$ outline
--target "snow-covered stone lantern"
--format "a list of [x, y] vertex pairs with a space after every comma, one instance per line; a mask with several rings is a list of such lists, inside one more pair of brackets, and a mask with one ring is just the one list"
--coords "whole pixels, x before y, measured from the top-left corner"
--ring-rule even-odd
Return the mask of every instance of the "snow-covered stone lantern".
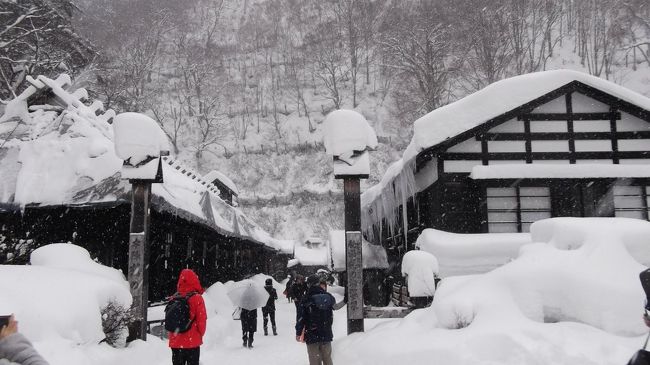
[[136, 319], [129, 328], [129, 340], [139, 339], [146, 340], [148, 293], [149, 224], [150, 220], [149, 210], [151, 197], [151, 183], [163, 183], [161, 157], [168, 154], [168, 146], [166, 138], [162, 130], [154, 120], [144, 114], [128, 112], [115, 116], [113, 124], [115, 149], [116, 155], [124, 161], [121, 171], [121, 178], [129, 180], [132, 185], [132, 205], [129, 243], [128, 278]]
[[328, 114], [324, 122], [324, 142], [327, 154], [333, 156], [333, 163], [335, 179], [344, 179], [345, 228], [346, 250], [347, 294], [348, 314], [348, 334], [365, 330], [364, 329], [362, 243], [361, 224], [360, 191], [360, 179], [369, 177], [370, 169], [368, 151], [376, 149], [377, 145], [377, 138], [373, 129], [362, 115], [354, 111], [348, 110], [337, 110]]

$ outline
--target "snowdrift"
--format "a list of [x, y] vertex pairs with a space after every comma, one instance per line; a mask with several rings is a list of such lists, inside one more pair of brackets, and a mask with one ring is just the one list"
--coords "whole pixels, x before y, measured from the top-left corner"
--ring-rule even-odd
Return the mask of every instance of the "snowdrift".
[[436, 293], [431, 307], [413, 312], [407, 318], [386, 323], [363, 335], [352, 336], [339, 342], [335, 348], [336, 362], [362, 364], [392, 364], [397, 363], [428, 364], [432, 361], [447, 364], [623, 364], [643, 343], [647, 329], [641, 319], [645, 297], [637, 277], [647, 259], [642, 247], [650, 244], [650, 222], [620, 218], [554, 218], [533, 223], [531, 230], [532, 243], [521, 247], [519, 256], [513, 261], [482, 275], [450, 277], [443, 280]]
[[33, 251], [31, 256], [32, 266], [0, 265], [0, 293], [0, 313], [7, 314], [14, 313], [19, 323], [19, 329], [29, 338], [34, 341], [62, 339], [82, 344], [97, 344], [104, 338], [100, 311], [111, 299], [128, 308], [132, 301], [127, 281], [120, 271], [94, 263], [85, 249], [71, 244], [52, 244]]

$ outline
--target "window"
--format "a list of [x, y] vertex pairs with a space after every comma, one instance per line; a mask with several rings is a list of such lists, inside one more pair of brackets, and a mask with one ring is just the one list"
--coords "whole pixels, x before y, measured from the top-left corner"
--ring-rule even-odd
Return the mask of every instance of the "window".
[[187, 242], [187, 246], [186, 259], [190, 259], [192, 256], [193, 250], [192, 246], [193, 242], [192, 237], [188, 237]]
[[551, 212], [550, 189], [547, 187], [518, 187], [491, 188], [487, 188], [488, 231], [492, 233], [519, 232], [529, 232], [531, 224], [535, 221], [551, 217]]
[[173, 240], [173, 236], [171, 232], [167, 233], [166, 232], [166, 236], [164, 248], [164, 257], [168, 258], [170, 257], [171, 245]]
[[621, 186], [615, 185], [613, 190], [614, 192], [614, 200], [615, 216], [648, 220], [648, 194], [650, 191], [648, 186]]

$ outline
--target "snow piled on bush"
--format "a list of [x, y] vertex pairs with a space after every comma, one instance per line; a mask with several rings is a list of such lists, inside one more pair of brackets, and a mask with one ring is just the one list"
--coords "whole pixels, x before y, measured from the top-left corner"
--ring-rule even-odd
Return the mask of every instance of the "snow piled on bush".
[[534, 223], [530, 229], [534, 243], [523, 246], [517, 259], [486, 274], [445, 278], [440, 284], [430, 308], [415, 311], [402, 321], [389, 322], [363, 335], [349, 337], [339, 342], [334, 350], [337, 362], [363, 364], [387, 364], [398, 363], [427, 364], [433, 361], [449, 364], [544, 364], [548, 363], [611, 364], [625, 363], [642, 344], [647, 330], [641, 319], [645, 297], [637, 275], [645, 268], [646, 256], [641, 247], [650, 245], [650, 222], [620, 218], [554, 218]]
[[31, 254], [32, 266], [0, 265], [0, 293], [0, 314], [14, 313], [19, 323], [20, 331], [33, 341], [37, 341], [58, 339], [80, 344], [97, 344], [104, 338], [100, 310], [112, 299], [126, 307], [130, 306], [132, 301], [128, 284], [121, 272], [101, 265], [93, 261], [86, 250], [78, 246], [70, 244], [52, 244], [37, 249]]
[[407, 277], [407, 283], [410, 297], [433, 296], [435, 291], [435, 278], [439, 271], [438, 259], [434, 256], [426, 251], [407, 251], [402, 260], [401, 270], [402, 275]]

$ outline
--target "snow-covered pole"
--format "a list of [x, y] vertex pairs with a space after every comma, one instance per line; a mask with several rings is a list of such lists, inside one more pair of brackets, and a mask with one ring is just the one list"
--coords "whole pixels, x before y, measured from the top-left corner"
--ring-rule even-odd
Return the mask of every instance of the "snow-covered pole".
[[347, 309], [347, 326], [348, 334], [364, 331], [363, 284], [362, 239], [361, 227], [360, 179], [369, 177], [369, 164], [368, 151], [377, 148], [377, 139], [374, 131], [363, 116], [355, 111], [347, 110], [336, 110], [326, 116], [324, 139], [326, 152], [333, 157], [334, 174], [336, 179], [343, 179], [344, 185], [346, 258], [346, 267], [347, 283], [346, 287]]
[[129, 325], [129, 341], [137, 339], [146, 340], [147, 328], [149, 241], [151, 187], [152, 183], [163, 183], [161, 156], [168, 154], [167, 142], [162, 131], [156, 122], [148, 116], [137, 113], [121, 113], [114, 118], [114, 137], [115, 149], [117, 156], [124, 160], [121, 172], [122, 179], [128, 179], [132, 186], [132, 200], [128, 257], [128, 280], [133, 301], [132, 306], [136, 320]]

